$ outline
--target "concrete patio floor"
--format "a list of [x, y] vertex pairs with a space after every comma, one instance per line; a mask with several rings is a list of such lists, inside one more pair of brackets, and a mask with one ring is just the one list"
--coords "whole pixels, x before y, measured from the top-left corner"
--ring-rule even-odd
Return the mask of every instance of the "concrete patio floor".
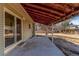
[[64, 56], [64, 55], [60, 49], [56, 47], [54, 43], [50, 41], [48, 37], [34, 37], [28, 40], [23, 44], [21, 46], [19, 45], [7, 54], [5, 55], [8, 56]]

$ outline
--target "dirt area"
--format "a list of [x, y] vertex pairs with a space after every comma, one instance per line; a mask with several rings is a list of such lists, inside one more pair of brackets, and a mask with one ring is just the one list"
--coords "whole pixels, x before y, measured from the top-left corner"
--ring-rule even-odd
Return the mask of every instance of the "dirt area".
[[64, 38], [65, 39], [59, 38], [54, 37], [54, 40], [53, 41], [56, 46], [60, 49], [62, 49], [60, 50], [64, 52], [63, 53], [67, 56], [78, 56], [79, 54], [79, 45], [78, 44], [74, 44], [73, 42], [68, 40]]

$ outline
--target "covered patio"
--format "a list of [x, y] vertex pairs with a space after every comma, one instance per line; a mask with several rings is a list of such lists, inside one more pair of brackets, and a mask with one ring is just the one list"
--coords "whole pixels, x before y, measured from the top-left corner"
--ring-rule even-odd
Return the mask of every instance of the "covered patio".
[[50, 42], [52, 41], [48, 39], [50, 38], [43, 36], [36, 36], [32, 38], [31, 38], [23, 43], [24, 44], [20, 44], [10, 52], [7, 54], [5, 55], [12, 56], [64, 56], [64, 53], [58, 48], [56, 46], [53, 42]]
[[[15, 48], [10, 51], [6, 54], [4, 55], [9, 56], [65, 56], [65, 54], [57, 47], [53, 41], [54, 37], [53, 38], [53, 26], [58, 23], [63, 21], [67, 20], [72, 17], [79, 14], [79, 4], [75, 3], [76, 4], [68, 3], [61, 3], [63, 4], [59, 3], [52, 3], [48, 4], [40, 3], [34, 4], [36, 3], [26, 3], [28, 4], [24, 3], [19, 4], [21, 5], [25, 12], [23, 13], [27, 12], [30, 17], [32, 18], [33, 22], [34, 23], [31, 23], [27, 25], [26, 25], [26, 23], [30, 23], [26, 21], [24, 17], [23, 20], [24, 18], [23, 23], [23, 27], [22, 32], [23, 32], [21, 36], [23, 35], [22, 39], [24, 40], [19, 44], [17, 44]], [[44, 36], [36, 36], [35, 33], [35, 23], [37, 23], [42, 24], [46, 31], [45, 32], [46, 35]], [[51, 40], [50, 40], [48, 35], [50, 31], [51, 35], [52, 34], [50, 37], [51, 37]], [[26, 39], [26, 36], [30, 37]], [[15, 39], [17, 39], [16, 36], [15, 34]], [[30, 33], [28, 32], [29, 30], [30, 29]], [[27, 20], [28, 15], [26, 18]], [[28, 28], [29, 28], [28, 30], [26, 29]], [[59, 45], [61, 43], [60, 41]], [[16, 29], [17, 25], [15, 28]], [[27, 28], [25, 27], [27, 26]], [[16, 32], [16, 30], [14, 31]], [[16, 25], [16, 22], [15, 23]], [[18, 30], [17, 31], [18, 33]]]

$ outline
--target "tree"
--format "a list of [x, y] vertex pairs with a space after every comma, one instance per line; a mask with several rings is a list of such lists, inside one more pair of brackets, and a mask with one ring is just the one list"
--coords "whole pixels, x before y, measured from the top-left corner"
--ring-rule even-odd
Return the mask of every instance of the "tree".
[[63, 28], [65, 29], [69, 26], [69, 22], [67, 21], [63, 23], [62, 24]]

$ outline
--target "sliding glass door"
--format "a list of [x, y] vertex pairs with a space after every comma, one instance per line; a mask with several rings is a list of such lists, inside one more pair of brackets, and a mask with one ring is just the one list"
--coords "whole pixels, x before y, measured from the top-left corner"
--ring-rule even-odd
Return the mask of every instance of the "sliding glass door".
[[15, 30], [14, 32], [15, 29], [14, 18], [15, 17], [7, 13], [5, 13], [5, 47], [6, 47], [14, 43], [15, 40], [14, 39]]
[[21, 20], [18, 18], [6, 12], [5, 13], [5, 47], [8, 47], [9, 45], [13, 45], [12, 44], [17, 42], [21, 40]]
[[16, 32], [17, 36], [17, 38], [16, 36], [17, 40], [17, 41], [21, 40], [21, 20], [17, 18], [16, 17], [16, 22], [17, 32], [16, 30], [17, 34]]

